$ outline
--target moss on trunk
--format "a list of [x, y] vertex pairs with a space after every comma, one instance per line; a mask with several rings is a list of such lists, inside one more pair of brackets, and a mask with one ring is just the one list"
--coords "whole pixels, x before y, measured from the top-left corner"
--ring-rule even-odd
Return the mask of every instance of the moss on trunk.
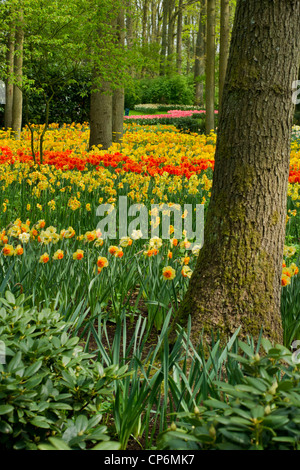
[[291, 83], [297, 78], [299, 46], [300, 2], [289, 0], [285, 2], [278, 0], [244, 1], [240, 0], [237, 6], [219, 123], [212, 194], [205, 227], [205, 241], [185, 297], [174, 321], [184, 327], [188, 316], [192, 315], [192, 338], [197, 341], [202, 331], [209, 342], [211, 330], [219, 330], [224, 340], [241, 325], [241, 338], [250, 335], [257, 338], [262, 327], [265, 335], [275, 342], [282, 341], [282, 329], [280, 309], [281, 276], [285, 228], [287, 191], [290, 154], [290, 139], [294, 108], [291, 98]]

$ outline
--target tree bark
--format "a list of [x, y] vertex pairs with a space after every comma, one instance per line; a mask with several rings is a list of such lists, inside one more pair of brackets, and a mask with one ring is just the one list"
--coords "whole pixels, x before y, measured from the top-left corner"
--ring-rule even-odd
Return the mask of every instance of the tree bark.
[[20, 16], [16, 27], [15, 40], [14, 63], [14, 69], [15, 81], [13, 91], [12, 123], [12, 130], [16, 139], [19, 140], [21, 135], [22, 119], [23, 95], [22, 91], [23, 77], [23, 45], [24, 41], [23, 18], [23, 14], [24, 13], [20, 12]]
[[238, 0], [232, 38], [218, 131], [212, 192], [205, 225], [204, 245], [200, 252], [187, 292], [175, 321], [184, 326], [190, 314], [192, 318], [192, 338], [198, 339], [202, 330], [208, 341], [211, 336], [211, 330], [218, 331], [225, 340], [241, 325], [241, 337], [249, 335], [257, 339], [262, 327], [264, 336], [276, 342], [282, 342], [282, 329], [280, 309], [281, 279], [287, 203], [287, 195], [290, 155], [290, 140], [294, 111], [292, 100], [292, 82], [297, 78], [299, 51], [300, 2], [296, 0], [259, 0]]
[[175, 19], [175, 0], [169, 0], [168, 22], [168, 45], [167, 49], [168, 63], [168, 70], [169, 74], [172, 70], [172, 68], [174, 49], [174, 41]]
[[177, 57], [176, 59], [176, 63], [177, 73], [180, 74], [182, 73], [182, 44], [183, 16], [183, 0], [179, 0], [178, 10], [177, 25], [177, 34], [176, 53]]
[[161, 50], [160, 65], [160, 74], [161, 76], [165, 75], [166, 71], [166, 64], [167, 44], [167, 27], [169, 7], [169, 0], [163, 0], [163, 15], [162, 36]]
[[6, 81], [5, 96], [5, 102], [6, 100], [5, 109], [5, 130], [12, 129], [12, 122], [13, 100], [13, 93], [14, 87], [13, 83], [14, 63], [14, 50], [15, 46], [14, 39], [14, 35], [13, 31], [11, 31], [8, 38], [6, 59], [7, 75]]
[[112, 144], [112, 95], [110, 83], [106, 81], [103, 82], [101, 88], [99, 89], [97, 70], [94, 70], [94, 83], [92, 89], [90, 107], [90, 133], [89, 146], [90, 150], [94, 146], [101, 145], [103, 149], [107, 150]]
[[206, 133], [208, 134], [214, 129], [215, 125], [215, 117], [214, 113], [215, 109], [215, 33], [216, 11], [216, 0], [207, 0], [207, 30], [206, 53], [206, 85], [205, 89], [206, 99]]
[[132, 7], [131, 0], [127, 0], [126, 19], [126, 43], [128, 48], [131, 49], [133, 44], [133, 30]]
[[158, 38], [158, 29], [157, 20], [158, 8], [156, 0], [152, 0], [151, 5], [151, 43], [154, 44], [157, 42]]
[[199, 106], [204, 103], [204, 96], [203, 83], [201, 83], [200, 78], [204, 74], [205, 70], [205, 34], [206, 26], [203, 19], [206, 13], [206, 0], [202, 0], [201, 3], [199, 19], [199, 24], [197, 36], [196, 48], [195, 61], [194, 72], [195, 94], [195, 105]]
[[229, 0], [221, 0], [221, 8], [220, 31], [220, 44], [219, 67], [219, 111], [220, 113], [224, 85], [225, 81], [229, 50], [230, 26], [230, 4]]
[[148, 18], [148, 1], [150, 0], [144, 0], [143, 10], [142, 27], [142, 43], [144, 47], [148, 42], [147, 32]]
[[[186, 50], [186, 55], [187, 59], [186, 68], [186, 74], [188, 75], [190, 74], [190, 70], [191, 52], [191, 44], [190, 29], [186, 38], [185, 42]], [[188, 28], [188, 26], [190, 23], [190, 18], [188, 15], [185, 19], [185, 24]]]

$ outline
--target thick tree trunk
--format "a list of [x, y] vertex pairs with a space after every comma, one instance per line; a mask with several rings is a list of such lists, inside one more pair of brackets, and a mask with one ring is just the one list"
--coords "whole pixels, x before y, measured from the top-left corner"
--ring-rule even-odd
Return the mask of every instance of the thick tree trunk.
[[207, 30], [206, 53], [206, 85], [205, 89], [206, 97], [206, 133], [208, 134], [214, 129], [215, 123], [214, 117], [215, 105], [214, 103], [215, 99], [215, 33], [216, 11], [216, 0], [207, 0]]
[[104, 81], [100, 90], [97, 80], [98, 76], [95, 70], [94, 75], [94, 85], [92, 89], [90, 107], [90, 132], [89, 147], [101, 145], [103, 149], [107, 150], [112, 144], [112, 94], [110, 84]]
[[5, 107], [5, 117], [4, 115], [5, 123], [5, 129], [12, 129], [12, 122], [13, 100], [13, 93], [14, 87], [13, 83], [14, 61], [14, 50], [15, 46], [14, 41], [14, 34], [15, 33], [11, 32], [8, 38], [6, 59], [7, 75], [6, 81], [5, 98], [6, 102]]
[[204, 242], [186, 295], [183, 301], [176, 320], [180, 325], [186, 325], [188, 314], [192, 316], [192, 338], [198, 339], [202, 330], [209, 340], [211, 329], [220, 331], [224, 339], [241, 325], [241, 336], [250, 335], [257, 338], [262, 327], [265, 336], [277, 342], [282, 341], [282, 331], [280, 309], [281, 278], [286, 215], [287, 195], [290, 155], [290, 140], [294, 109], [292, 101], [292, 82], [297, 78], [299, 51], [300, 2], [296, 0], [246, 0], [238, 0], [219, 124], [212, 192], [205, 227]]
[[229, 0], [221, 0], [221, 8], [220, 31], [220, 44], [219, 67], [219, 113], [221, 109], [222, 96], [225, 81], [228, 58], [229, 50], [230, 25], [230, 4]]
[[24, 41], [23, 20], [23, 14], [21, 11], [19, 20], [16, 28], [15, 41], [14, 68], [15, 82], [13, 92], [12, 124], [12, 130], [16, 139], [19, 140], [21, 135], [22, 119], [23, 95], [22, 91], [23, 77], [23, 45]]
[[206, 0], [202, 0], [199, 18], [199, 23], [197, 37], [196, 48], [195, 61], [194, 72], [195, 94], [195, 105], [199, 106], [203, 104], [204, 98], [203, 94], [204, 90], [203, 83], [201, 83], [200, 78], [204, 74], [205, 70], [205, 36], [206, 26], [203, 18], [206, 13]]

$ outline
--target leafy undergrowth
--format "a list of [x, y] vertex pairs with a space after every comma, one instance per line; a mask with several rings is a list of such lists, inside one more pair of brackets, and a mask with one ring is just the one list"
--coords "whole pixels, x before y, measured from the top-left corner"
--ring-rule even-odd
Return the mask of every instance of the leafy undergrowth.
[[0, 365], [0, 444], [2, 449], [138, 449], [299, 449], [300, 421], [300, 396], [299, 392], [300, 370], [296, 354], [280, 345], [273, 346], [262, 336], [256, 346], [249, 337], [248, 343], [238, 341], [238, 330], [225, 347], [221, 346], [218, 338], [212, 338], [211, 348], [201, 342], [196, 348], [189, 341], [190, 323], [186, 331], [179, 329], [177, 340], [172, 346], [167, 342], [171, 315], [170, 311], [160, 332], [147, 328], [147, 317], [138, 316], [134, 325], [129, 328], [126, 316], [116, 321], [113, 334], [105, 320], [99, 317], [97, 328], [91, 329], [97, 349], [90, 351], [81, 345], [82, 339], [74, 334], [74, 329], [56, 312], [49, 309], [38, 310], [26, 307], [26, 300], [23, 295], [17, 299], [7, 290], [0, 300], [0, 332], [3, 343], [6, 362]]

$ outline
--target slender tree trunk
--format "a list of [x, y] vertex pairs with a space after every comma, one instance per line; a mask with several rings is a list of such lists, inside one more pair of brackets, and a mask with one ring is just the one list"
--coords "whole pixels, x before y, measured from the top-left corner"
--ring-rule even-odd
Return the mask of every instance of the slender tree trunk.
[[281, 279], [287, 203], [287, 193], [290, 157], [290, 141], [294, 110], [292, 99], [292, 83], [297, 77], [300, 46], [299, 42], [300, 2], [295, 0], [246, 0], [238, 0], [232, 38], [218, 131], [212, 192], [205, 225], [204, 242], [185, 297], [176, 320], [185, 326], [188, 315], [192, 316], [192, 338], [198, 339], [202, 330], [209, 340], [212, 330], [219, 330], [224, 340], [241, 325], [240, 337], [247, 335], [257, 338], [262, 327], [265, 336], [277, 342], [282, 342], [282, 329], [280, 309]]
[[156, 24], [157, 18], [157, 4], [155, 0], [152, 0], [151, 7], [151, 40], [152, 44], [155, 44], [157, 41], [157, 22]]
[[126, 43], [128, 48], [131, 49], [133, 44], [133, 26], [132, 11], [132, 7], [131, 0], [127, 0], [126, 19]]
[[205, 72], [205, 34], [206, 26], [203, 18], [206, 13], [206, 0], [202, 0], [200, 9], [199, 24], [197, 37], [194, 72], [195, 92], [195, 105], [199, 106], [204, 103], [203, 88], [203, 84], [200, 80], [200, 78]]
[[196, 51], [196, 45], [197, 35], [195, 31], [195, 28], [196, 24], [194, 15], [192, 15], [192, 33], [191, 31], [192, 37], [191, 46], [192, 66], [191, 73], [194, 74], [195, 61]]
[[222, 96], [225, 81], [228, 58], [229, 50], [230, 26], [230, 0], [221, 0], [221, 8], [220, 31], [220, 44], [219, 67], [219, 113], [221, 109]]
[[172, 70], [173, 59], [174, 49], [174, 41], [175, 19], [175, 0], [169, 0], [168, 22], [168, 45], [167, 49], [168, 63], [168, 72], [170, 73]]
[[[114, 91], [112, 101], [112, 138], [113, 142], [120, 142], [123, 137], [124, 115], [124, 105], [125, 99], [124, 88], [120, 88]], [[119, 14], [117, 20], [117, 41], [120, 47], [120, 48], [124, 48], [125, 42], [124, 26], [125, 26], [124, 14], [124, 10], [122, 9]]]
[[[185, 46], [186, 44], [186, 55], [187, 59], [186, 68], [186, 74], [189, 75], [190, 71], [191, 52], [191, 45], [190, 30], [188, 34], [186, 37]], [[190, 22], [190, 18], [188, 15], [185, 19], [185, 23], [187, 27], [188, 26]]]
[[142, 43], [144, 47], [148, 42], [147, 32], [148, 16], [148, 8], [149, 6], [148, 1], [150, 0], [144, 0], [143, 12], [142, 25]]
[[206, 86], [205, 90], [206, 96], [206, 133], [208, 134], [214, 129], [215, 123], [215, 117], [214, 113], [215, 109], [215, 33], [216, 11], [216, 0], [207, 0], [207, 30], [206, 53]]
[[106, 150], [112, 145], [112, 94], [110, 85], [108, 81], [103, 82], [101, 88], [99, 89], [97, 70], [94, 70], [94, 78], [91, 96], [90, 109], [90, 131], [89, 148], [100, 145]]
[[14, 87], [13, 83], [14, 63], [14, 50], [15, 46], [14, 39], [14, 35], [13, 31], [11, 31], [8, 38], [7, 51], [6, 60], [7, 74], [5, 94], [5, 102], [6, 100], [5, 109], [5, 129], [12, 129], [12, 122], [13, 100], [13, 93]]
[[22, 118], [23, 96], [22, 92], [23, 74], [23, 45], [24, 41], [23, 20], [23, 14], [21, 11], [19, 19], [16, 26], [15, 43], [14, 66], [15, 82], [13, 92], [12, 124], [12, 130], [16, 139], [18, 140], [20, 139], [22, 123]]
[[160, 75], [165, 75], [166, 69], [166, 64], [167, 44], [167, 29], [169, 6], [169, 0], [163, 0], [163, 15], [162, 36], [161, 54], [160, 61]]
[[176, 43], [177, 51], [176, 49], [177, 57], [177, 73], [180, 74], [182, 73], [182, 34], [183, 26], [182, 21], [183, 23], [183, 0], [179, 0], [178, 10], [177, 25], [177, 45]]

